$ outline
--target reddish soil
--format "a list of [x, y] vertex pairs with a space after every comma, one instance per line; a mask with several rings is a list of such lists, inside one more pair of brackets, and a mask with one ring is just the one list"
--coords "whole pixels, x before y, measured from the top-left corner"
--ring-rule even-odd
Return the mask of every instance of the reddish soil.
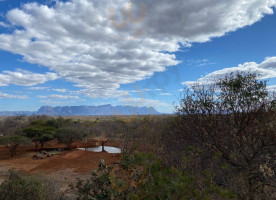
[[[120, 154], [110, 154], [106, 152], [101, 152], [99, 153], [79, 150], [75, 149], [71, 151], [63, 151], [58, 155], [54, 155], [45, 159], [33, 160], [32, 157], [36, 152], [30, 148], [32, 147], [22, 147], [18, 149], [16, 157], [11, 158], [8, 150], [3, 147], [0, 147], [0, 169], [7, 169], [11, 168], [27, 173], [32, 173], [30, 174], [41, 172], [45, 173], [52, 174], [59, 171], [68, 170], [76, 173], [80, 173], [85, 174], [93, 170], [98, 168], [98, 165], [101, 158], [103, 158], [108, 166], [114, 165], [115, 163], [119, 162], [120, 158]], [[48, 149], [53, 148], [64, 148], [64, 146], [53, 142], [44, 146]], [[75, 143], [74, 146], [77, 147], [88, 147], [95, 146], [91, 144]], [[114, 144], [110, 143], [105, 145], [119, 146], [119, 143], [117, 142], [113, 142]]]

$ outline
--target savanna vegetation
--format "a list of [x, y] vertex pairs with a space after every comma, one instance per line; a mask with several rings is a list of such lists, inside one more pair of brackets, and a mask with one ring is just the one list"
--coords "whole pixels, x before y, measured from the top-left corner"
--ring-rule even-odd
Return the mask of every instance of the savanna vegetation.
[[[45, 143], [55, 140], [65, 144], [68, 150], [72, 150], [72, 143], [90, 138], [103, 137], [110, 141], [119, 141], [123, 150], [120, 162], [112, 166], [107, 166], [104, 160], [100, 161], [98, 170], [94, 170], [87, 178], [79, 178], [74, 182], [61, 194], [56, 191], [51, 193], [62, 199], [125, 200], [129, 199], [138, 200], [146, 200], [169, 199], [173, 200], [186, 199], [243, 199], [247, 200], [268, 199], [276, 199], [276, 181], [275, 177], [276, 161], [276, 100], [273, 94], [268, 92], [266, 88], [266, 81], [261, 80], [256, 74], [246, 74], [234, 73], [221, 78], [208, 85], [195, 84], [186, 89], [181, 95], [179, 103], [176, 107], [176, 114], [167, 116], [105, 117], [88, 118], [80, 120], [59, 117], [53, 118], [44, 116], [22, 117], [13, 117], [7, 118], [1, 122], [1, 131], [4, 136], [0, 137], [0, 144], [9, 149], [12, 157], [16, 155], [16, 147], [32, 142], [35, 148], [43, 148]], [[34, 199], [47, 199], [51, 198], [44, 194], [46, 181], [22, 175], [11, 170], [9, 177], [0, 186], [0, 199], [25, 199], [30, 196]], [[13, 193], [11, 188], [16, 188], [17, 193]]]
[[27, 176], [13, 170], [9, 170], [8, 178], [0, 185], [0, 199], [19, 200], [35, 199], [44, 200], [58, 200], [62, 194], [58, 191], [59, 187], [57, 181], [56, 183], [54, 179], [51, 179], [46, 176], [41, 174], [39, 175]]

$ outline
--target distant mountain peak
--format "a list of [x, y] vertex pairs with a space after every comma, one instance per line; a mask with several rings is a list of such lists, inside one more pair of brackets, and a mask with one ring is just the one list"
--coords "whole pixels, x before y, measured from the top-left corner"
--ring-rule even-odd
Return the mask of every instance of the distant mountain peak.
[[144, 106], [143, 107], [124, 105], [113, 106], [110, 104], [104, 104], [106, 105], [92, 106], [58, 106], [54, 107], [50, 106], [41, 106], [39, 110], [35, 112], [23, 111], [0, 111], [0, 116], [17, 116], [22, 115], [26, 116], [35, 115], [39, 115], [60, 116], [81, 115], [136, 115], [157, 115], [161, 114], [152, 107], [148, 107]]
[[38, 111], [33, 113], [33, 114], [42, 115], [59, 116], [80, 115], [158, 115], [162, 113], [157, 112], [153, 107], [149, 107], [143, 106], [145, 107], [132, 106], [126, 105], [128, 106], [117, 105], [119, 106], [113, 106], [110, 104], [104, 104], [106, 105], [92, 106], [59, 106], [55, 107], [49, 106], [42, 106]]

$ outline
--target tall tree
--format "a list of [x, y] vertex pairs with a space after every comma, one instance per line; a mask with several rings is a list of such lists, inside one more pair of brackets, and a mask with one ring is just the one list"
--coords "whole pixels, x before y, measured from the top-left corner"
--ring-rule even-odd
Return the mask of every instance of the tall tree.
[[60, 143], [64, 143], [65, 144], [67, 149], [71, 151], [72, 143], [76, 141], [81, 141], [87, 134], [85, 130], [79, 127], [69, 126], [61, 128], [57, 131], [56, 137]]
[[197, 163], [204, 163], [205, 167], [209, 166], [215, 170], [217, 183], [233, 189], [241, 199], [249, 199], [264, 198], [260, 196], [265, 194], [265, 188], [274, 186], [275, 180], [274, 171], [276, 167], [275, 159], [276, 143], [276, 124], [275, 101], [270, 96], [266, 88], [266, 81], [259, 80], [257, 74], [233, 73], [217, 80], [213, 85], [205, 86], [198, 84], [192, 86], [183, 93], [180, 104], [177, 108], [178, 113], [171, 127], [170, 133], [165, 141], [167, 149], [177, 165], [185, 168], [187, 162], [181, 162], [183, 156], [188, 154], [187, 149], [192, 146], [206, 153], [196, 154], [202, 160]]
[[22, 135], [22, 132], [24, 128], [28, 124], [27, 117], [21, 116], [16, 116], [14, 117], [8, 117], [1, 123], [0, 130], [1, 134], [8, 136], [11, 135]]
[[16, 135], [14, 136], [1, 136], [0, 139], [0, 145], [4, 145], [10, 152], [11, 153], [11, 157], [17, 156], [16, 155], [16, 150], [20, 144], [28, 143], [29, 142], [28, 138], [22, 136], [18, 136]]
[[35, 144], [37, 149], [39, 143], [42, 150], [44, 145], [44, 144], [49, 141], [53, 140], [55, 137], [56, 129], [57, 131], [55, 124], [49, 123], [48, 122], [50, 121], [46, 121], [38, 120], [37, 121], [33, 121], [30, 125], [23, 130], [24, 135], [32, 140]]

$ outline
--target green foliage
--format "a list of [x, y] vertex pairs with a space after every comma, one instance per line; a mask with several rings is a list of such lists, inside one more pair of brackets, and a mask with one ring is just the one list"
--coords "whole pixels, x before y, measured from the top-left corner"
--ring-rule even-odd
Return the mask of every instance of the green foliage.
[[44, 144], [47, 142], [52, 140], [56, 138], [62, 143], [66, 144], [67, 148], [70, 149], [71, 147], [72, 142], [77, 141], [75, 140], [80, 140], [84, 137], [87, 136], [87, 129], [86, 124], [82, 123], [81, 120], [75, 121], [71, 119], [65, 119], [61, 117], [60, 117], [56, 119], [40, 119], [32, 121], [29, 126], [26, 127], [23, 131], [24, 135], [29, 138], [31, 138], [34, 143], [36, 144], [36, 149], [39, 143], [40, 144], [42, 149]]
[[57, 192], [55, 188], [54, 190], [55, 185], [51, 182], [48, 180], [44, 178], [32, 176], [24, 176], [10, 169], [8, 178], [0, 185], [0, 200], [51, 200], [58, 199], [58, 190]]
[[83, 139], [87, 134], [85, 130], [79, 127], [75, 127], [71, 126], [72, 127], [65, 127], [58, 129], [56, 136], [59, 142], [64, 143], [69, 151], [71, 148], [71, 146], [74, 141], [79, 141]]
[[110, 200], [113, 194], [112, 193], [112, 188], [110, 172], [111, 172], [111, 168], [106, 168], [105, 166], [101, 166], [97, 171], [93, 171], [92, 174], [91, 178], [86, 180], [77, 179], [77, 183], [75, 186], [71, 185], [72, 190], [73, 188], [77, 189], [78, 195], [78, 199], [86, 200], [90, 199], [95, 200]]
[[16, 136], [4, 136], [0, 137], [0, 144], [3, 145], [17, 145], [28, 142], [28, 139], [26, 137], [20, 136], [14, 135]]
[[218, 100], [220, 100], [225, 109], [229, 110], [229, 112], [246, 112], [255, 110], [259, 107], [267, 100], [268, 94], [266, 87], [266, 81], [259, 80], [258, 74], [232, 74], [220, 79], [216, 83], [220, 91], [218, 95]]
[[71, 123], [72, 125], [73, 120], [71, 119], [65, 119], [62, 117], [58, 117], [58, 118], [54, 120], [54, 121], [56, 128], [59, 128], [70, 125]]
[[4, 145], [7, 149], [8, 148], [11, 154], [11, 158], [12, 157], [16, 155], [16, 150], [20, 144], [28, 143], [29, 142], [28, 138], [21, 136], [15, 135], [13, 136], [4, 136], [0, 137], [0, 145]]
[[136, 200], [160, 200], [167, 199], [165, 200], [196, 199], [210, 199], [211, 194], [215, 193], [219, 196], [224, 196], [226, 200], [232, 193], [215, 186], [210, 182], [210, 178], [206, 177], [206, 181], [209, 181], [209, 186], [203, 195], [199, 193], [195, 177], [194, 177], [189, 173], [184, 173], [174, 168], [166, 166], [158, 159], [149, 154], [144, 154], [136, 152], [131, 155], [126, 152], [124, 152], [119, 166], [114, 168], [110, 168], [101, 163], [98, 170], [92, 172], [91, 178], [84, 180], [78, 179], [77, 184], [75, 185], [71, 185], [72, 189], [76, 189], [78, 194], [78, 199], [87, 200], [89, 199], [94, 200], [108, 200], [112, 199], [117, 200], [129, 200], [127, 199]]
[[44, 144], [49, 141], [55, 138], [56, 128], [57, 125], [56, 125], [55, 121], [51, 120], [44, 121], [42, 120], [38, 120], [34, 121], [27, 127], [23, 130], [24, 135], [29, 138], [36, 144], [36, 149], [39, 143], [40, 144], [42, 149]]

